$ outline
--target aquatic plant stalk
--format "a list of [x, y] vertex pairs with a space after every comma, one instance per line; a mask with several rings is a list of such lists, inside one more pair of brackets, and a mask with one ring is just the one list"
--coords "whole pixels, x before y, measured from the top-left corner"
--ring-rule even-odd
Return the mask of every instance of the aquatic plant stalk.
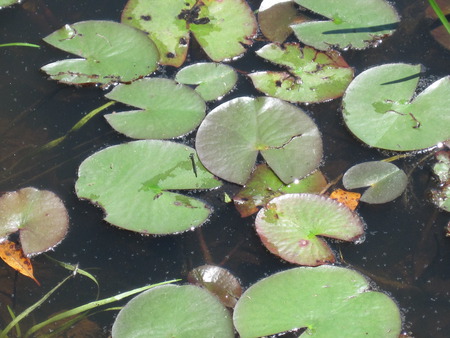
[[449, 34], [450, 34], [450, 24], [446, 17], [435, 0], [428, 0], [430, 5], [435, 12], [438, 17], [443, 25], [446, 29]]
[[35, 44], [27, 43], [23, 43], [15, 42], [17, 43], [12, 43], [0, 44], [0, 47], [4, 47], [17, 46], [31, 47], [36, 48], [40, 48], [40, 46]]

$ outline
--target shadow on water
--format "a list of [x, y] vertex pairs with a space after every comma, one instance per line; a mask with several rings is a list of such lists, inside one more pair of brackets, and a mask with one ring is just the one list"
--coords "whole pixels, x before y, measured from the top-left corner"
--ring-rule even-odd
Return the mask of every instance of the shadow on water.
[[[91, 19], [119, 20], [125, 1], [30, 0], [15, 8], [0, 10], [0, 35], [4, 42], [27, 42], [43, 45], [40, 50], [25, 48], [0, 48], [0, 191], [8, 191], [30, 186], [54, 191], [64, 200], [72, 219], [69, 235], [51, 254], [56, 259], [76, 263], [95, 274], [101, 284], [101, 298], [147, 284], [175, 278], [185, 278], [189, 269], [210, 261], [230, 269], [247, 287], [263, 277], [293, 266], [271, 255], [261, 244], [253, 228], [253, 217], [242, 219], [232, 205], [223, 203], [224, 191], [231, 196], [239, 189], [230, 183], [218, 190], [196, 194], [214, 207], [215, 212], [205, 225], [194, 231], [173, 236], [147, 237], [117, 229], [102, 221], [103, 212], [85, 201], [79, 201], [73, 192], [77, 169], [82, 160], [97, 150], [127, 140], [111, 130], [101, 115], [95, 118], [56, 149], [42, 155], [20, 162], [20, 156], [28, 150], [65, 134], [83, 115], [107, 102], [100, 88], [73, 88], [50, 81], [38, 69], [43, 65], [68, 55], [43, 44], [41, 39], [67, 23]], [[360, 205], [359, 212], [367, 224], [367, 239], [360, 245], [334, 243], [334, 250], [343, 257], [342, 265], [352, 267], [372, 279], [377, 286], [395, 298], [404, 313], [404, 328], [416, 337], [450, 337], [450, 242], [444, 235], [444, 227], [448, 221], [448, 214], [439, 211], [429, 202], [427, 193], [432, 183], [429, 159], [416, 167], [416, 163], [427, 154], [418, 154], [396, 163], [411, 175], [408, 191], [395, 201], [384, 205]], [[343, 56], [358, 74], [370, 67], [389, 62], [420, 63], [424, 65], [425, 77], [436, 79], [450, 74], [450, 54], [439, 46], [428, 33], [428, 23], [423, 19], [423, 1], [398, 0], [394, 2], [402, 18], [397, 32], [375, 49], [344, 52]], [[325, 159], [322, 170], [329, 179], [336, 178], [352, 165], [369, 160], [379, 160], [392, 155], [362, 145], [345, 129], [340, 114], [340, 99], [326, 103], [302, 106], [317, 123], [323, 135]], [[0, 268], [0, 303], [14, 305], [16, 314], [43, 296], [45, 287], [37, 288], [32, 281], [16, 276], [12, 270], [2, 264]], [[51, 298], [51, 305], [36, 312], [34, 319], [39, 322], [55, 312], [91, 301], [96, 293], [95, 285], [82, 278], [75, 278]], [[40, 255], [34, 261], [36, 273], [43, 286], [55, 285], [66, 273]], [[271, 67], [250, 53], [232, 64], [243, 72]], [[259, 95], [246, 79], [241, 77], [237, 90], [224, 99], [245, 95]], [[103, 334], [107, 336], [112, 320], [108, 311], [93, 318], [104, 327]], [[4, 323], [10, 320], [6, 312], [2, 310], [0, 321]], [[191, 60], [204, 57], [191, 51]], [[259, 1], [249, 1], [253, 8], [257, 9]], [[261, 47], [256, 43], [252, 50]]]

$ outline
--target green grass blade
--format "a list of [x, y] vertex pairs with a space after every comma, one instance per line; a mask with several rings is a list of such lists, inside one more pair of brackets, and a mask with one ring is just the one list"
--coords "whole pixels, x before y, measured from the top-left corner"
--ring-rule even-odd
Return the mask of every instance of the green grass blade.
[[4, 47], [17, 46], [31, 47], [36, 48], [40, 48], [40, 46], [35, 44], [27, 43], [22, 43], [16, 42], [18, 43], [12, 43], [0, 44], [0, 47]]
[[[10, 315], [12, 320], [14, 320], [16, 316], [15, 315], [13, 311], [10, 307], [11, 306], [7, 305], [7, 309]], [[16, 334], [17, 337], [21, 337], [21, 330], [19, 325], [18, 322], [15, 326]]]
[[435, 12], [438, 17], [443, 25], [446, 29], [449, 34], [450, 34], [450, 24], [447, 19], [446, 17], [435, 0], [428, 0], [430, 5]]

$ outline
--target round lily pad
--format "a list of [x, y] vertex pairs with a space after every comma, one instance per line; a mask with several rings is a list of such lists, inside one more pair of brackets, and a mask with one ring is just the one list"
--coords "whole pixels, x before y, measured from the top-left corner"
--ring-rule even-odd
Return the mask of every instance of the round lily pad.
[[99, 83], [106, 85], [121, 82], [129, 82], [152, 73], [156, 69], [159, 53], [154, 43], [142, 32], [126, 25], [110, 21], [97, 21], [93, 20], [80, 22], [73, 24], [68, 24], [46, 37], [44, 41], [55, 47], [82, 57], [81, 59], [68, 59], [56, 61], [41, 68], [52, 78], [64, 83], [73, 84]]
[[234, 332], [231, 315], [218, 299], [207, 291], [199, 287], [188, 285], [183, 286], [165, 285], [150, 289], [133, 298], [118, 314], [112, 328], [112, 338], [131, 337], [135, 338], [154, 337], [211, 337], [230, 338], [234, 337]]
[[194, 149], [184, 145], [168, 141], [148, 140], [130, 142], [110, 147], [93, 154], [81, 164], [78, 173], [78, 179], [75, 186], [77, 194], [80, 198], [85, 198], [105, 209], [106, 215], [105, 220], [119, 227], [130, 230], [147, 234], [166, 234], [184, 231], [204, 223], [211, 211], [207, 205], [197, 199], [173, 192], [170, 190], [197, 189], [207, 189], [221, 186], [219, 182], [204, 168], [198, 160]]
[[343, 184], [346, 189], [354, 189], [364, 187], [369, 187], [363, 194], [360, 200], [367, 203], [378, 204], [389, 202], [400, 196], [406, 188], [408, 180], [405, 172], [392, 163], [380, 161], [372, 161], [370, 162], [360, 163], [347, 170], [343, 177]]
[[30, 255], [37, 254], [51, 249], [64, 239], [68, 231], [69, 219], [67, 211], [63, 203], [58, 196], [49, 191], [36, 189], [31, 187], [27, 187], [16, 191], [4, 193], [0, 198], [0, 238], [5, 237], [12, 233], [19, 231], [20, 241], [24, 255]]
[[406, 151], [423, 149], [431, 147], [450, 138], [450, 77], [446, 77], [437, 81], [413, 98], [421, 71], [420, 65], [399, 64], [387, 64], [369, 69], [358, 75], [346, 90], [343, 99], [343, 115], [345, 123], [352, 133], [362, 141], [370, 146], [389, 150]]
[[371, 291], [368, 281], [360, 274], [353, 270], [334, 266], [321, 266], [316, 268], [304, 267], [296, 268], [278, 273], [263, 279], [253, 285], [242, 295], [235, 308], [233, 318], [235, 326], [241, 338], [269, 336], [292, 330], [306, 329], [299, 337], [371, 337], [398, 338], [401, 330], [401, 317], [399, 309], [393, 300], [383, 293]]
[[253, 168], [259, 151], [276, 174], [284, 183], [290, 183], [311, 173], [319, 164], [322, 157], [322, 143], [320, 134], [317, 127], [311, 119], [300, 109], [279, 99], [267, 97], [252, 98], [248, 97], [240, 97], [221, 104], [208, 114], [198, 129], [196, 141], [196, 147], [200, 159], [205, 167], [216, 175], [226, 180], [243, 185], [248, 180]]
[[290, 262], [303, 265], [315, 266], [336, 261], [334, 254], [325, 242], [317, 236], [329, 237], [347, 241], [360, 240], [364, 233], [363, 223], [360, 217], [342, 204], [332, 199], [318, 195], [302, 193], [303, 194], [286, 194], [273, 199], [262, 209], [258, 212], [255, 222], [257, 232], [266, 248], [273, 253]]
[[123, 84], [118, 86], [105, 96], [110, 99], [140, 108], [140, 110], [134, 110], [104, 115], [108, 122], [114, 129], [130, 137], [140, 139], [166, 139], [181, 136], [189, 132], [198, 126], [201, 122], [205, 115], [206, 106], [204, 100], [193, 90], [185, 85], [179, 84], [172, 80], [159, 78], [150, 79], [146, 78], [134, 82], [130, 84]]

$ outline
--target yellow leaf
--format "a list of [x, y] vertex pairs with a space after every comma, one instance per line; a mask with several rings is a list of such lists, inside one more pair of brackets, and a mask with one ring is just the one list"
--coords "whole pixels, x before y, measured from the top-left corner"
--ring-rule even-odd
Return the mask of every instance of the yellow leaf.
[[8, 265], [22, 274], [32, 279], [40, 286], [40, 284], [34, 276], [33, 273], [33, 268], [31, 262], [29, 258], [25, 256], [20, 246], [13, 242], [6, 240], [0, 243], [0, 258], [4, 260]]
[[355, 210], [359, 202], [359, 200], [361, 196], [361, 194], [355, 192], [351, 192], [340, 189], [337, 189], [330, 194], [330, 198], [334, 199], [343, 204], [347, 206], [350, 210]]

